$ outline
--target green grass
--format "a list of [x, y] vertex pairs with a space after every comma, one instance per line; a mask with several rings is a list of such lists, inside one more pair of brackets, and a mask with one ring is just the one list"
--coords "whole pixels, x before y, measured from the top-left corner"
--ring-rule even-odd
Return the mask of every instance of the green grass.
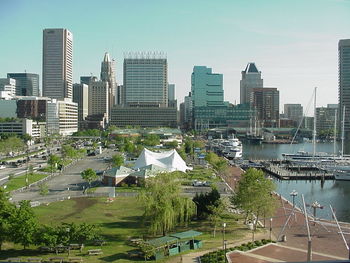
[[[99, 227], [99, 232], [107, 243], [104, 247], [86, 246], [82, 254], [76, 251], [72, 252], [70, 256], [83, 256], [84, 262], [115, 262], [122, 263], [141, 262], [145, 260], [141, 259], [129, 259], [127, 252], [136, 248], [129, 245], [128, 241], [132, 238], [154, 238], [149, 235], [147, 225], [143, 225], [142, 220], [143, 208], [135, 197], [117, 197], [114, 202], [110, 203], [106, 202], [108, 198], [78, 198], [44, 205], [34, 208], [35, 213], [38, 217], [40, 223], [51, 225], [55, 225], [64, 222], [90, 223]], [[212, 237], [212, 227], [210, 223], [206, 221], [195, 221], [186, 226], [179, 227], [172, 232], [178, 232], [193, 229], [204, 233], [199, 238], [204, 241], [202, 250], [221, 246], [222, 242], [222, 236], [219, 228], [217, 231], [216, 239]], [[21, 257], [36, 256], [46, 258], [56, 255], [52, 254], [41, 254], [36, 247], [31, 247], [24, 251], [20, 245], [15, 245], [11, 243], [6, 243], [3, 250], [0, 255], [0, 261], [9, 257]], [[226, 236], [229, 241], [236, 240], [244, 236], [247, 231], [230, 216], [226, 216], [223, 220], [228, 223], [226, 230]], [[96, 256], [86, 256], [87, 250], [101, 248], [104, 255]], [[67, 258], [67, 253], [59, 255]], [[170, 259], [166, 259], [158, 262], [166, 262]], [[172, 256], [172, 261], [176, 258]]]
[[215, 177], [215, 173], [213, 169], [209, 169], [202, 167], [195, 167], [193, 170], [189, 171], [185, 174], [182, 175], [183, 181], [182, 181], [184, 185], [192, 184], [192, 183], [194, 180], [205, 181], [213, 183], [220, 181], [220, 178], [216, 176]]
[[[0, 160], [0, 162], [11, 161], [13, 161], [24, 157], [28, 157], [27, 156], [26, 152], [25, 154], [23, 154], [12, 157], [7, 158]], [[31, 156], [45, 151], [45, 149], [42, 149], [37, 151], [31, 152], [30, 151], [29, 156]]]
[[[20, 176], [12, 178], [6, 185], [7, 185], [6, 190], [7, 191], [9, 192], [20, 188], [26, 186], [26, 176], [25, 174]], [[47, 174], [42, 174], [35, 173], [31, 174], [28, 174], [28, 184], [30, 184], [40, 180], [48, 176]]]

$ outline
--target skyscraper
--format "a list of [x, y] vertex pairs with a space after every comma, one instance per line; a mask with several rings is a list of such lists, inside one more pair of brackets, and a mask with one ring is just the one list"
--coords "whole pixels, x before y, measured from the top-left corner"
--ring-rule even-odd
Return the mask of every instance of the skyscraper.
[[257, 68], [255, 64], [256, 63], [248, 63], [244, 71], [240, 72], [242, 73], [242, 79], [240, 82], [240, 102], [241, 104], [246, 103], [251, 103], [253, 102], [252, 89], [255, 88], [263, 88], [263, 80], [261, 77], [261, 73]]
[[89, 99], [88, 92], [88, 85], [84, 84], [78, 84], [78, 83], [73, 85], [73, 102], [77, 103], [78, 105], [78, 116], [79, 128], [81, 127], [81, 123], [84, 121], [88, 114], [88, 104], [89, 102], [88, 97]]
[[88, 90], [89, 101], [88, 106], [88, 114], [91, 115], [97, 115], [106, 116], [108, 121], [109, 119], [109, 111], [108, 107], [109, 103], [109, 89], [108, 82], [104, 81], [96, 81], [94, 82], [90, 82]]
[[162, 107], [168, 107], [168, 79], [167, 60], [164, 54], [155, 52], [153, 53], [135, 53], [127, 54], [127, 56], [124, 60], [124, 76], [123, 95], [124, 105], [128, 106], [135, 105], [159, 105]]
[[43, 96], [57, 99], [72, 98], [72, 76], [73, 44], [73, 34], [66, 29], [44, 29], [43, 34]]
[[111, 112], [111, 108], [116, 104], [116, 92], [117, 86], [116, 82], [115, 69], [115, 61], [110, 59], [110, 55], [106, 52], [104, 56], [104, 58], [101, 64], [101, 72], [100, 77], [101, 81], [108, 82], [108, 95], [109, 99], [108, 108], [108, 115], [110, 116]]
[[303, 106], [300, 104], [284, 104], [284, 113], [285, 117], [296, 122], [296, 123], [298, 126], [300, 122], [303, 117]]
[[177, 101], [175, 97], [175, 84], [168, 84], [168, 106], [171, 107], [176, 107], [177, 109]]
[[39, 76], [38, 74], [28, 73], [8, 73], [6, 77], [14, 79], [16, 80], [16, 95], [19, 96], [35, 96], [40, 97], [41, 93], [39, 89]]
[[344, 107], [345, 109], [345, 120], [344, 127], [345, 135], [346, 139], [350, 139], [350, 39], [344, 39], [339, 41], [338, 45], [339, 59], [339, 113], [340, 119], [342, 122]]
[[222, 106], [224, 101], [223, 80], [223, 74], [212, 73], [212, 69], [205, 66], [194, 66], [192, 75], [191, 76], [191, 96], [193, 103], [193, 107], [210, 106]]

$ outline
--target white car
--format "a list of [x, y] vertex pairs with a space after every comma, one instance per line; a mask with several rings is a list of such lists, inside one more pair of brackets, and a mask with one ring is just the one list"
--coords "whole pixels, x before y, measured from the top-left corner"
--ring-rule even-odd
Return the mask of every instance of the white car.
[[7, 166], [1, 165], [0, 164], [0, 169], [5, 169], [6, 167]]

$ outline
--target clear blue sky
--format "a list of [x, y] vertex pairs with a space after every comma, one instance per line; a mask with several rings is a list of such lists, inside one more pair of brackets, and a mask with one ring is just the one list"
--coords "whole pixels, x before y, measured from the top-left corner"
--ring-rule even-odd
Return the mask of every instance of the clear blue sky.
[[319, 87], [318, 106], [337, 102], [338, 86], [337, 45], [339, 39], [350, 38], [350, 0], [234, 0], [197, 0], [111, 0], [107, 1], [73, 0], [0, 0], [0, 77], [5, 77], [7, 72], [20, 72], [25, 69], [29, 72], [41, 74], [42, 50], [42, 29], [47, 28], [67, 28], [74, 34], [74, 81], [78, 83], [80, 75], [99, 74], [100, 63], [106, 50], [117, 60], [117, 81], [122, 84], [122, 69], [123, 53], [127, 51], [163, 51], [167, 53], [169, 72], [169, 81], [177, 86], [177, 97], [181, 102], [190, 89], [190, 76], [194, 65], [204, 65], [213, 68], [213, 72], [224, 73], [225, 100], [239, 103], [239, 83], [241, 72], [248, 62], [256, 62], [258, 69], [262, 71], [265, 87], [276, 87], [280, 89], [281, 103], [301, 103], [305, 106], [309, 101], [314, 86]]

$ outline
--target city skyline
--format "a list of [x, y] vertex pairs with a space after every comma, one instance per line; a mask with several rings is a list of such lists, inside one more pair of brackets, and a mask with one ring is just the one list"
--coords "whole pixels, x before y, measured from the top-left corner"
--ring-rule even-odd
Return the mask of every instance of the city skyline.
[[[173, 3], [162, 1], [133, 2], [115, 1], [106, 1], [104, 5], [89, 1], [76, 1], [68, 5], [67, 1], [44, 3], [37, 1], [6, 1], [1, 2], [0, 17], [0, 32], [5, 38], [0, 44], [1, 55], [0, 74], [4, 77], [9, 72], [28, 72], [41, 74], [42, 30], [46, 28], [66, 28], [74, 34], [74, 42], [73, 83], [79, 83], [80, 76], [99, 75], [101, 55], [107, 51], [116, 61], [116, 78], [119, 85], [123, 83], [122, 65], [124, 52], [145, 50], [150, 51], [159, 50], [167, 53], [169, 68], [169, 82], [177, 85], [177, 97], [180, 103], [190, 90], [190, 82], [192, 69], [195, 65], [211, 67], [224, 76], [225, 100], [239, 103], [239, 81], [243, 70], [248, 62], [255, 62], [261, 72], [266, 86], [278, 87], [281, 94], [281, 105], [287, 103], [300, 103], [306, 108], [314, 87], [318, 87], [318, 106], [338, 102], [338, 55], [337, 48], [339, 39], [345, 39], [350, 37], [348, 30], [350, 23], [348, 16], [350, 9], [350, 1], [345, 0], [297, 1], [292, 3], [276, 1], [265, 3], [254, 1], [248, 4], [243, 1], [213, 3], [204, 1], [202, 5], [196, 5], [194, 1], [186, 5], [184, 1]], [[86, 16], [93, 15], [94, 20], [83, 19], [82, 15]], [[67, 6], [64, 17], [59, 14]], [[27, 48], [15, 48], [25, 43]], [[84, 14], [79, 11], [84, 6]], [[105, 5], [111, 8], [104, 9]]]

